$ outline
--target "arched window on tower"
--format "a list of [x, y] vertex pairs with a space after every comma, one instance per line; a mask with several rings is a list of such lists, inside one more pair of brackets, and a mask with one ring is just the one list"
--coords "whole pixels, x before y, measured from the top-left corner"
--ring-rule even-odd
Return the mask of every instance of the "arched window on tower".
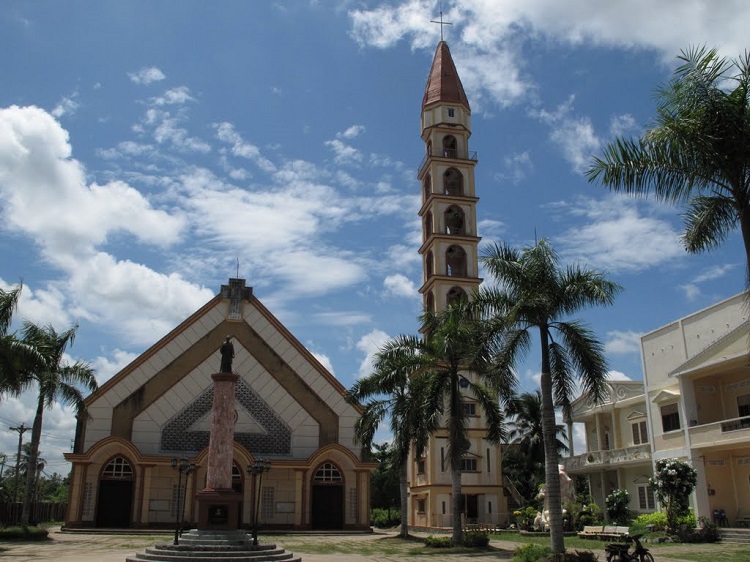
[[425, 201], [428, 199], [431, 193], [431, 176], [428, 172], [425, 177], [423, 181], [423, 197]]
[[424, 221], [424, 225], [425, 239], [431, 235], [433, 231], [433, 217], [432, 213], [428, 211], [425, 215]]
[[449, 168], [443, 175], [443, 190], [446, 195], [460, 196], [463, 195], [463, 177], [460, 171], [455, 168]]
[[425, 255], [425, 266], [426, 278], [427, 280], [431, 278], [433, 274], [433, 256], [432, 251], [428, 251]]
[[443, 156], [449, 158], [457, 158], [457, 142], [455, 137], [451, 135], [446, 135], [443, 139]]
[[430, 140], [428, 140], [426, 144], [426, 156], [428, 156], [428, 157], [432, 155], [432, 141]]
[[456, 235], [465, 235], [464, 220], [464, 212], [458, 205], [451, 205], [444, 211], [444, 219], [446, 231], [447, 234]]
[[461, 277], [466, 277], [467, 273], [467, 259], [465, 250], [461, 246], [453, 245], [447, 249], [445, 256], [446, 260], [446, 273], [448, 276]]
[[432, 292], [430, 290], [425, 296], [425, 303], [424, 305], [426, 310], [431, 312], [435, 312], [434, 296]]
[[446, 296], [446, 300], [448, 305], [450, 305], [463, 299], [467, 299], [467, 295], [463, 288], [455, 286], [448, 291]]

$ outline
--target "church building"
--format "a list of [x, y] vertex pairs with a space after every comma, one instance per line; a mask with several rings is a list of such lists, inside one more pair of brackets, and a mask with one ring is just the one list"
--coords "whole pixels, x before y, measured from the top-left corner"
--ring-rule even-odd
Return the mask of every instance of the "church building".
[[[470, 150], [471, 114], [469, 103], [446, 42], [440, 41], [436, 50], [426, 85], [421, 108], [421, 137], [425, 145], [425, 155], [417, 173], [421, 184], [422, 204], [419, 212], [422, 222], [423, 242], [419, 250], [423, 264], [423, 283], [420, 290], [425, 308], [435, 311], [444, 310], [453, 300], [466, 297], [479, 289], [478, 245], [481, 239], [477, 231], [476, 207], [479, 200], [476, 195], [474, 169], [477, 163], [477, 153]], [[504, 524], [508, 522], [508, 504], [503, 483], [501, 465], [501, 447], [486, 440], [486, 421], [480, 408], [467, 393], [463, 405], [469, 421], [467, 425], [471, 446], [462, 463], [462, 497], [458, 499], [466, 523]], [[412, 456], [409, 468], [410, 501], [409, 524], [422, 527], [450, 527], [452, 522], [451, 470], [447, 455], [447, 428], [443, 427], [431, 436], [424, 456], [418, 459]], [[462, 371], [462, 388], [467, 388], [474, 374]]]
[[[73, 452], [64, 455], [72, 464], [66, 527], [169, 527], [179, 518], [194, 526], [198, 518], [196, 496], [205, 486], [213, 394], [212, 375], [220, 371], [222, 342], [230, 335], [235, 353], [232, 370], [240, 376], [236, 386], [232, 486], [242, 497], [236, 517], [242, 527], [252, 523], [252, 480], [247, 468], [258, 459], [270, 460], [270, 470], [260, 478], [258, 521], [264, 528], [320, 529], [369, 529], [370, 495], [370, 474], [376, 465], [364, 461], [354, 439], [354, 425], [362, 411], [345, 400], [346, 389], [261, 303], [242, 279], [230, 279], [213, 298], [86, 399], [86, 414], [79, 419]], [[184, 475], [173, 468], [173, 459], [195, 464], [195, 470]]]

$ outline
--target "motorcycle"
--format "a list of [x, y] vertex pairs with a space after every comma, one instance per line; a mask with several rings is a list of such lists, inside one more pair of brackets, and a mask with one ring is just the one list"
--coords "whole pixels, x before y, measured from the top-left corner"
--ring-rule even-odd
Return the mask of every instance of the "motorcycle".
[[[654, 562], [654, 558], [647, 548], [642, 545], [640, 541], [641, 535], [635, 535], [628, 537], [624, 537], [627, 542], [619, 543], [610, 543], [605, 546], [606, 558], [607, 562]], [[630, 551], [631, 542], [635, 547]]]

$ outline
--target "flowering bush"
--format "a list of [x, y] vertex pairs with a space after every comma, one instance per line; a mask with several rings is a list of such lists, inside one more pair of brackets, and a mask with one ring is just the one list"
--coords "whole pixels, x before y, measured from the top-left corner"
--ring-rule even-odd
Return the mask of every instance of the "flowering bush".
[[671, 458], [657, 461], [655, 475], [650, 482], [661, 504], [666, 509], [668, 529], [673, 530], [677, 527], [679, 517], [686, 515], [689, 511], [689, 497], [696, 485], [697, 479], [697, 472], [686, 462]]
[[628, 525], [630, 517], [629, 509], [630, 495], [626, 489], [616, 489], [606, 497], [605, 501], [608, 519], [617, 525]]

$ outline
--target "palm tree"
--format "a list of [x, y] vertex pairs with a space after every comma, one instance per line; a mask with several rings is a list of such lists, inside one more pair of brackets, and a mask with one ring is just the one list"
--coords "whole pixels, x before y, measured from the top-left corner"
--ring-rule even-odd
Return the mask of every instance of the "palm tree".
[[564, 552], [561, 494], [559, 478], [555, 415], [555, 405], [569, 402], [575, 388], [576, 377], [582, 390], [596, 400], [601, 400], [604, 395], [607, 371], [602, 345], [584, 324], [576, 320], [567, 321], [562, 318], [587, 306], [611, 304], [621, 288], [596, 271], [569, 266], [561, 270], [557, 256], [547, 241], [543, 239], [535, 245], [519, 251], [502, 243], [494, 244], [483, 253], [482, 261], [489, 273], [499, 284], [495, 287], [484, 289], [480, 298], [500, 317], [507, 321], [507, 330], [496, 357], [498, 368], [512, 372], [517, 361], [531, 347], [531, 330], [538, 330], [541, 349], [541, 376], [542, 428], [545, 458], [545, 477], [553, 553], [560, 554]]
[[506, 437], [500, 401], [507, 402], [512, 397], [515, 387], [515, 375], [508, 370], [497, 369], [493, 361], [501, 327], [496, 321], [488, 322], [474, 302], [467, 299], [459, 299], [440, 312], [428, 310], [421, 317], [424, 338], [419, 344], [419, 366], [416, 376], [425, 377], [427, 390], [426, 403], [427, 411], [444, 413], [447, 430], [447, 452], [451, 473], [452, 495], [452, 541], [457, 544], [462, 543], [461, 508], [461, 480], [463, 459], [470, 449], [470, 442], [467, 437], [467, 415], [463, 398], [468, 395], [475, 400], [484, 415], [487, 431], [485, 439], [493, 444]]
[[[526, 392], [513, 399], [508, 405], [506, 414], [509, 418], [508, 425], [509, 429], [508, 436], [510, 447], [506, 448], [503, 461], [504, 473], [510, 477], [523, 496], [528, 500], [534, 499], [538, 492], [538, 484], [544, 482], [545, 466], [545, 459], [542, 420], [542, 399], [540, 390], [533, 392]], [[566, 439], [565, 429], [560, 425], [555, 426], [557, 455], [567, 452], [568, 448], [560, 439]]]
[[408, 455], [413, 444], [420, 455], [424, 449], [430, 433], [436, 428], [437, 415], [425, 415], [423, 379], [410, 377], [418, 363], [419, 339], [403, 335], [385, 343], [375, 357], [372, 373], [356, 382], [349, 391], [349, 401], [354, 402], [365, 402], [363, 415], [355, 423], [355, 436], [367, 451], [371, 449], [375, 434], [379, 426], [386, 418], [390, 418], [390, 428], [393, 435], [392, 454], [393, 468], [398, 471], [399, 479], [401, 514], [401, 537], [408, 538], [408, 494]]
[[0, 395], [7, 393], [17, 395], [24, 389], [24, 382], [22, 372], [24, 363], [38, 357], [30, 347], [17, 339], [14, 333], [8, 333], [12, 322], [13, 313], [17, 307], [22, 287], [21, 285], [6, 291], [0, 289]]
[[[38, 385], [38, 397], [36, 414], [33, 423], [30, 443], [31, 447], [28, 462], [34, 468], [37, 464], [44, 409], [52, 406], [55, 401], [74, 406], [80, 415], [84, 409], [84, 396], [77, 386], [82, 386], [91, 393], [97, 389], [93, 368], [86, 363], [78, 362], [71, 365], [64, 363], [64, 355], [68, 347], [73, 344], [77, 329], [77, 325], [59, 334], [51, 325], [41, 327], [26, 321], [23, 330], [23, 342], [35, 349], [42, 358], [24, 372], [28, 381], [35, 381]], [[31, 501], [35, 478], [35, 470], [28, 470], [21, 521], [25, 527], [29, 524]]]
[[719, 57], [715, 49], [704, 48], [684, 50], [678, 58], [682, 63], [674, 72], [672, 80], [657, 90], [658, 109], [654, 124], [640, 139], [619, 138], [605, 147], [602, 158], [595, 158], [587, 173], [588, 180], [600, 182], [614, 191], [640, 196], [653, 193], [657, 199], [672, 203], [687, 203], [687, 210], [683, 217], [685, 229], [683, 240], [686, 249], [693, 253], [712, 249], [724, 240], [739, 222], [746, 254], [747, 279], [750, 283], [750, 56], [747, 52], [736, 61]]

